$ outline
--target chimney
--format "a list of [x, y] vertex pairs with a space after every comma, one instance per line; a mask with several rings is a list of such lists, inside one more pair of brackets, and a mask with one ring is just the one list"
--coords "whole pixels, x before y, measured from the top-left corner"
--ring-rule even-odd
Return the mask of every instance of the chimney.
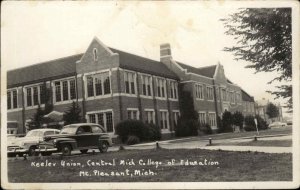
[[169, 60], [172, 59], [171, 50], [170, 44], [166, 43], [165, 44], [161, 44], [160, 47], [160, 58], [161, 62], [167, 61], [171, 61]]

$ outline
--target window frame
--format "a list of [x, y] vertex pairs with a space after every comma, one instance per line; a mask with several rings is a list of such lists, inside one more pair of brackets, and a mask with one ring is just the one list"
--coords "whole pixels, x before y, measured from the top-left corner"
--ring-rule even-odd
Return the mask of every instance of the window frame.
[[[7, 92], [7, 110], [14, 110], [19, 108], [18, 103], [19, 103], [18, 96], [19, 95], [18, 88], [11, 88], [13, 89], [8, 89]], [[9, 99], [10, 104], [10, 108], [8, 108], [8, 94], [10, 94], [10, 101]], [[16, 92], [16, 104], [15, 106], [14, 99], [14, 92]]]
[[[67, 77], [69, 78], [64, 78], [52, 81], [53, 97], [53, 101], [54, 105], [65, 103], [68, 103], [73, 101], [77, 99], [77, 82], [75, 77]], [[72, 100], [71, 93], [72, 93], [71, 86], [71, 81], [74, 81], [74, 88], [75, 96]], [[57, 88], [56, 83], [59, 83], [59, 87], [60, 101], [57, 101]], [[65, 98], [64, 93], [65, 93], [63, 84], [66, 82], [67, 94], [67, 99], [63, 99]]]
[[[90, 121], [90, 116], [93, 115], [95, 117], [95, 124], [99, 124], [100, 125], [104, 128], [107, 133], [115, 133], [114, 118], [114, 113], [112, 109], [107, 109], [109, 110], [103, 110], [87, 112], [86, 115], [86, 119], [88, 122], [89, 123], [94, 123]], [[107, 114], [111, 114], [112, 118], [111, 117], [112, 121], [111, 120], [112, 127], [112, 131], [108, 131], [107, 124], [108, 124], [107, 115]], [[102, 116], [103, 121], [103, 125], [99, 123], [99, 116], [97, 116], [101, 114], [103, 114]]]

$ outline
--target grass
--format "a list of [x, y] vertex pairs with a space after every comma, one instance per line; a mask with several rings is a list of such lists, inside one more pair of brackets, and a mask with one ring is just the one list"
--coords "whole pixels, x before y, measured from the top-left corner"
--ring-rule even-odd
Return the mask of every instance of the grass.
[[[81, 166], [63, 167], [60, 164], [62, 160], [58, 156], [54, 156], [41, 159], [37, 157], [29, 160], [13, 159], [8, 161], [8, 177], [10, 182], [90, 182], [205, 182], [212, 181], [216, 182], [221, 181], [292, 181], [292, 154], [272, 154], [253, 152], [238, 152], [209, 150], [189, 149], [181, 149], [173, 150], [161, 149], [155, 150], [151, 150], [125, 150], [117, 152], [110, 152], [103, 154], [89, 154], [66, 157], [62, 161], [81, 163]], [[107, 172], [116, 171], [121, 172], [127, 169], [131, 172], [135, 170], [141, 170], [148, 171], [149, 169], [156, 174], [152, 176], [137, 176], [139, 175], [117, 177], [113, 176], [102, 177], [93, 175], [93, 170], [97, 170], [100, 172]], [[180, 160], [186, 160], [202, 162], [206, 159], [218, 165], [192, 166], [188, 166], [180, 165]], [[99, 166], [87, 167], [87, 160], [112, 162], [113, 158], [117, 162], [116, 166]], [[35, 167], [31, 166], [32, 162], [55, 162], [59, 166], [51, 167]], [[157, 167], [154, 165], [138, 165], [139, 159], [161, 162], [162, 164]], [[132, 159], [136, 165], [119, 165], [120, 160], [130, 161]], [[92, 176], [79, 176], [79, 171], [86, 171]], [[166, 164], [173, 159], [177, 160], [174, 165]]]
[[213, 144], [216, 145], [220, 145], [229, 146], [227, 145], [234, 146], [263, 146], [280, 147], [291, 147], [292, 145], [292, 140], [261, 140], [259, 139], [258, 141], [254, 141], [240, 142], [233, 142], [218, 144]]

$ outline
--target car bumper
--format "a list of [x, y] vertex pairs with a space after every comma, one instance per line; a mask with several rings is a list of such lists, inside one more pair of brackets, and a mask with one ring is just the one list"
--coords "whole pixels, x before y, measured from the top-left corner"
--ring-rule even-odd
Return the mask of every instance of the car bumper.
[[7, 151], [8, 156], [17, 155], [17, 154], [21, 155], [29, 152], [28, 151], [28, 150], [21, 147], [9, 147], [8, 146]]

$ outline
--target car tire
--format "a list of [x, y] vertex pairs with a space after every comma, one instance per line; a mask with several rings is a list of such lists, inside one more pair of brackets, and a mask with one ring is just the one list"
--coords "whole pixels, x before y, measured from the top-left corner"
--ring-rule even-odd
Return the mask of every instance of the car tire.
[[107, 152], [109, 146], [108, 142], [104, 141], [105, 142], [101, 142], [101, 147], [100, 145], [99, 150], [102, 154], [103, 153]]
[[83, 154], [86, 154], [88, 151], [88, 149], [83, 149], [79, 151]]
[[37, 152], [35, 151], [35, 147], [30, 147], [28, 151], [28, 156], [37, 156]]
[[62, 144], [61, 147], [61, 151], [63, 156], [67, 156], [71, 155], [72, 148], [71, 147], [69, 144]]

